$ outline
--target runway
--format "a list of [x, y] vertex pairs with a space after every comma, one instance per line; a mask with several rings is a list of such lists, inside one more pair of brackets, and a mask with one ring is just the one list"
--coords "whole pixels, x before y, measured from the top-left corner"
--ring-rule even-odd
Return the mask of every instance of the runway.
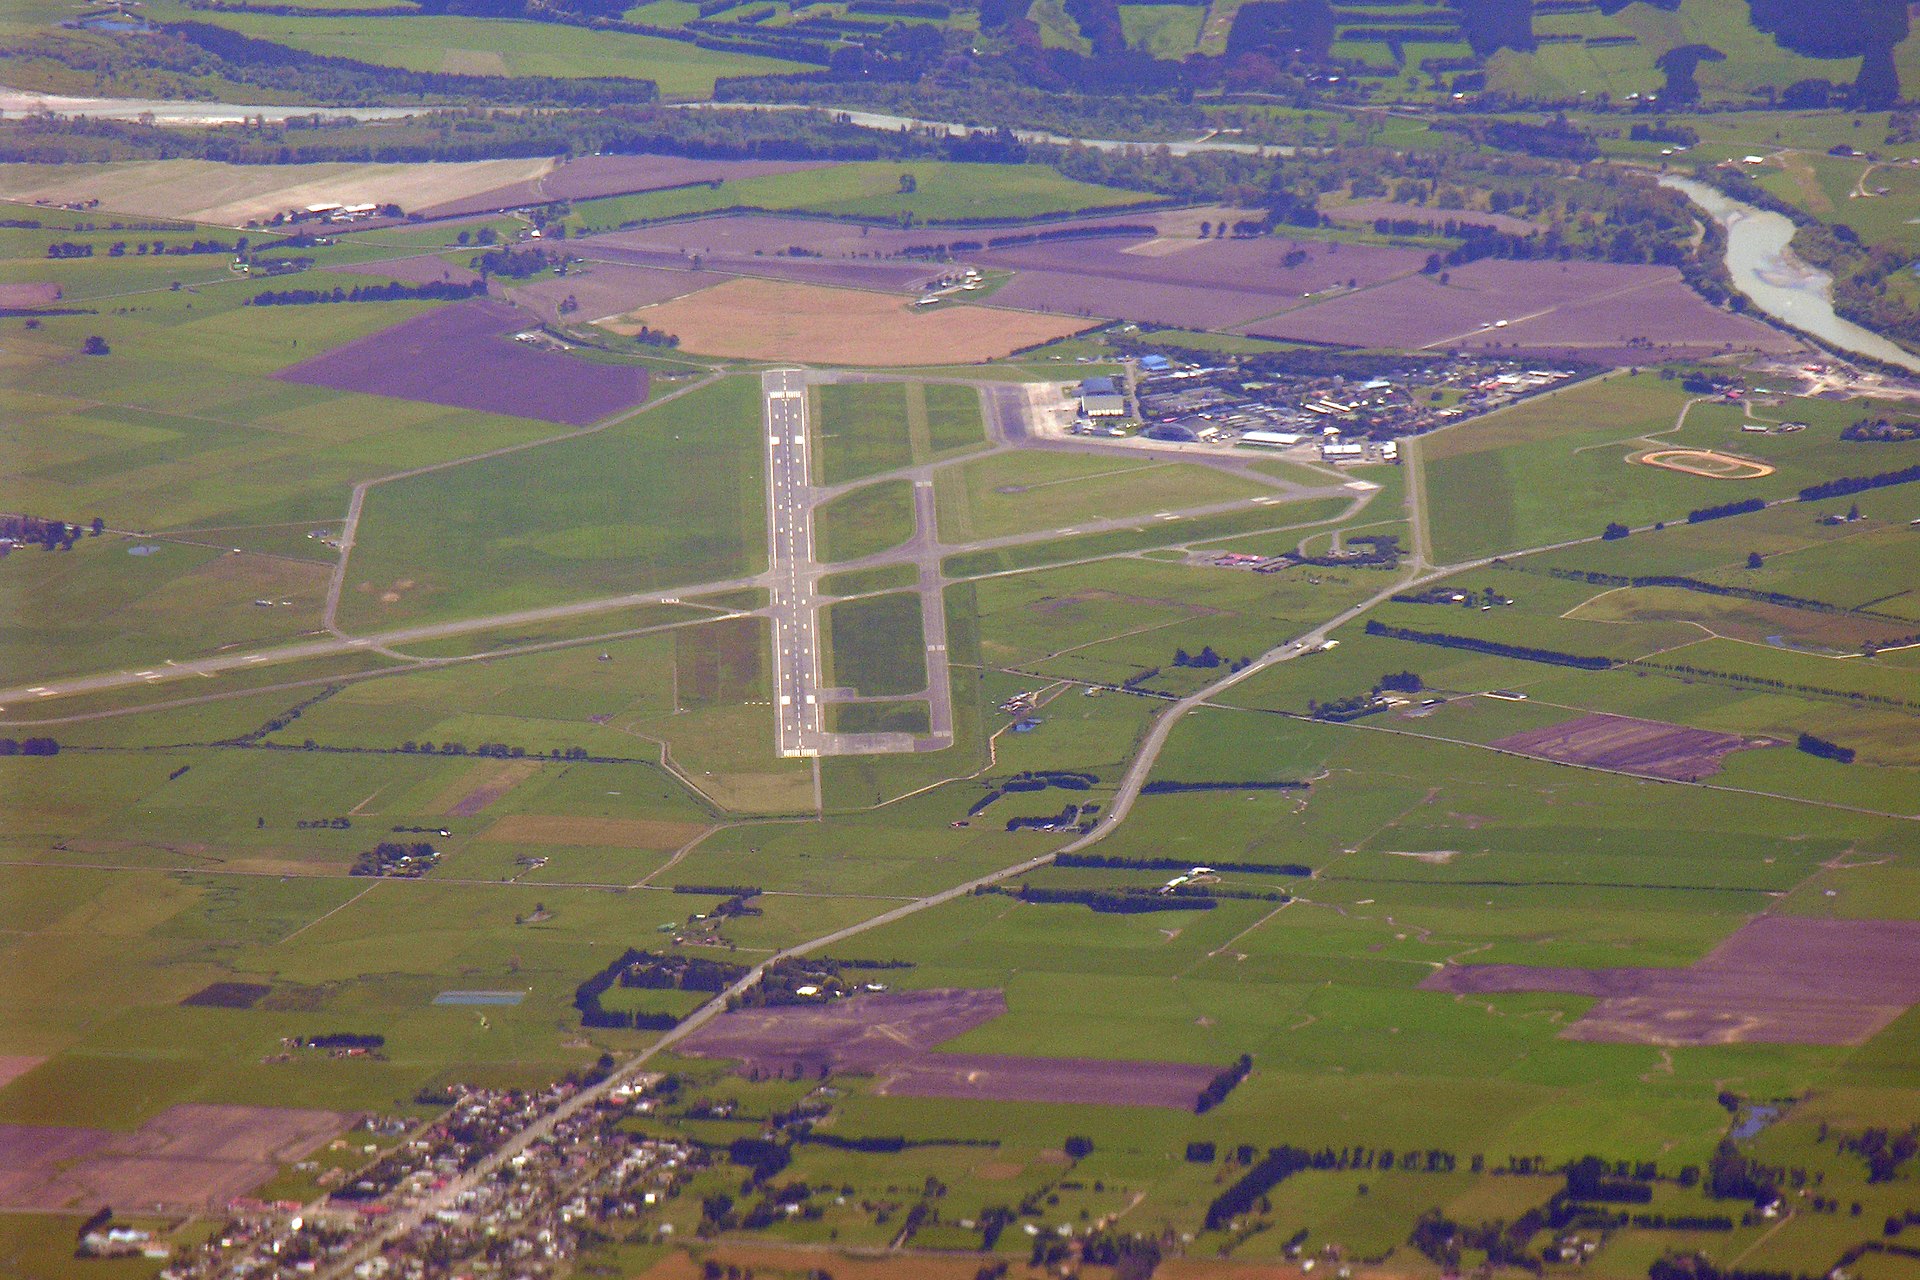
[[820, 663], [817, 629], [818, 611], [813, 600], [814, 556], [805, 374], [798, 369], [773, 370], [762, 375], [767, 452], [770, 606], [773, 640], [774, 701], [779, 754], [788, 757], [820, 755], [826, 745], [822, 722]]

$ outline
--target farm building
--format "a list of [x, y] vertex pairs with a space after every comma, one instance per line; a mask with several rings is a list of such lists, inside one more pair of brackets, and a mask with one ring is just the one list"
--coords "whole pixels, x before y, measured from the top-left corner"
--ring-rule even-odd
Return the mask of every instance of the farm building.
[[1081, 413], [1088, 418], [1124, 417], [1127, 411], [1125, 399], [1117, 394], [1083, 394], [1081, 401]]
[[1150, 373], [1166, 372], [1171, 368], [1169, 358], [1162, 355], [1151, 354], [1140, 357], [1139, 364], [1141, 369]]
[[1079, 389], [1081, 396], [1100, 395], [1114, 395], [1118, 393], [1118, 388], [1114, 378], [1105, 376], [1098, 376], [1085, 379], [1080, 383]]

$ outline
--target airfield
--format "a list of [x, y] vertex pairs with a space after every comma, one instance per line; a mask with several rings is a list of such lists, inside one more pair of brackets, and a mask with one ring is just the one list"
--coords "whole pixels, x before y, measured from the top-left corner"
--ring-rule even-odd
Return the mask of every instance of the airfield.
[[[1909, 1122], [1916, 805], [1917, 484], [1817, 487], [1912, 466], [1920, 445], [1846, 440], [1855, 418], [1912, 414], [1912, 399], [1819, 396], [1800, 339], [1707, 304], [1665, 269], [1503, 260], [1430, 277], [1421, 251], [1364, 237], [1199, 237], [1200, 210], [1125, 209], [1119, 193], [1031, 186], [1047, 220], [912, 228], [775, 207], [770, 191], [832, 204], [833, 166], [716, 174], [662, 158], [462, 177], [432, 221], [343, 230], [297, 277], [243, 278], [219, 255], [49, 261], [48, 241], [114, 239], [35, 205], [0, 240], [37, 325], [5, 319], [6, 405], [27, 428], [9, 482], [24, 509], [104, 522], [61, 552], [20, 545], [0, 562], [6, 601], [55, 601], [5, 636], [4, 735], [56, 740], [58, 755], [3, 755], [8, 982], [0, 992], [0, 1149], [37, 1153], [0, 1183], [7, 1256], [53, 1258], [106, 1201], [184, 1246], [224, 1211], [359, 1224], [355, 1260], [429, 1223], [634, 1081], [672, 1074], [679, 1090], [611, 1116], [604, 1143], [682, 1143], [696, 1164], [589, 1258], [628, 1274], [685, 1275], [712, 1196], [793, 1203], [756, 1228], [711, 1228], [698, 1256], [764, 1268], [1021, 1265], [1041, 1233], [1121, 1222], [1187, 1242], [1161, 1275], [1300, 1274], [1294, 1231], [1378, 1277], [1438, 1274], [1406, 1241], [1421, 1214], [1510, 1222], [1566, 1187], [1558, 1166], [1588, 1154], [1653, 1166], [1650, 1214], [1729, 1217], [1726, 1230], [1621, 1226], [1584, 1274], [1637, 1279], [1672, 1240], [1812, 1274], [1907, 1207], [1912, 1174], [1875, 1181], [1837, 1137]], [[1139, 378], [1142, 351], [1191, 369], [1237, 354], [1377, 352], [1577, 363], [1578, 375], [1402, 438], [1398, 462], [1066, 431], [1086, 377]], [[251, 306], [267, 289], [477, 281], [475, 234], [524, 235], [509, 209], [573, 181], [569, 264], [465, 298]], [[383, 1192], [370, 1216], [333, 1195], [410, 1139], [438, 1142], [448, 1089], [514, 1106], [612, 1061], [438, 1186]], [[1739, 1146], [1759, 1163], [1823, 1171], [1819, 1192], [1771, 1219], [1705, 1193], [1697, 1175], [1759, 1106], [1780, 1108]], [[720, 986], [611, 984], [602, 1027], [582, 1021], [581, 986], [627, 948], [729, 966]], [[1330, 1154], [1224, 1225], [1207, 1210], [1280, 1143]], [[858, 995], [764, 1007], [744, 1000], [783, 965], [830, 962]], [[417, 874], [359, 874], [379, 843], [431, 845]], [[729, 318], [774, 293], [818, 321], [744, 328]], [[763, 1179], [729, 1152], [773, 1131], [792, 1163]], [[921, 308], [929, 284], [965, 263], [983, 285]], [[367, 1054], [304, 1046], [333, 1032], [382, 1038]], [[1195, 1101], [1246, 1053], [1252, 1066], [1212, 1108]], [[1848, 763], [1801, 748], [1802, 734], [1855, 752]], [[765, 213], [721, 211], [746, 182]]]

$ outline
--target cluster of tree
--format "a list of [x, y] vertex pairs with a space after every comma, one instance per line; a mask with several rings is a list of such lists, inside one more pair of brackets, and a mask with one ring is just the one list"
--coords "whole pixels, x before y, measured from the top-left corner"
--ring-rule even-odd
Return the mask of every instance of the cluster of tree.
[[1183, 648], [1177, 648], [1172, 660], [1173, 666], [1213, 670], [1225, 664], [1229, 671], [1237, 671], [1250, 664], [1251, 659], [1245, 657], [1229, 663], [1218, 654], [1210, 645], [1205, 645], [1199, 654], [1190, 654]]
[[376, 285], [356, 286], [349, 290], [338, 286], [330, 290], [317, 289], [265, 290], [248, 299], [248, 306], [291, 306], [325, 304], [414, 300], [454, 300], [483, 295], [487, 286], [483, 280], [467, 283], [440, 281], [406, 284], [397, 281]]
[[1263, 1197], [1293, 1174], [1315, 1167], [1314, 1153], [1289, 1145], [1283, 1145], [1271, 1149], [1239, 1179], [1209, 1204], [1205, 1220], [1207, 1230], [1221, 1230], [1256, 1207]]
[[[1161, 857], [1142, 857], [1104, 854], [1062, 853], [1055, 858], [1054, 865], [1064, 868], [1097, 869], [1133, 869], [1159, 871], [1185, 871], [1196, 865], [1192, 861]], [[1312, 875], [1312, 868], [1296, 863], [1270, 863], [1239, 861], [1221, 861], [1208, 864], [1215, 871], [1307, 877]], [[1283, 783], [1270, 785], [1291, 788], [1304, 788], [1305, 784]]]
[[47, 258], [56, 260], [90, 258], [94, 255], [94, 245], [86, 242], [57, 241], [49, 244], [46, 251]]
[[385, 1037], [379, 1034], [335, 1032], [304, 1037], [300, 1040], [301, 1048], [327, 1050], [343, 1049], [378, 1050], [385, 1045]]
[[[24, 514], [0, 513], [0, 548], [10, 543], [37, 543], [47, 550], [69, 550], [82, 534], [82, 526], [61, 520]], [[87, 528], [91, 536], [98, 537], [105, 531], [104, 518], [95, 516]]]
[[1489, 1270], [1512, 1267], [1538, 1274], [1542, 1268], [1541, 1260], [1529, 1247], [1530, 1240], [1539, 1231], [1543, 1216], [1537, 1209], [1527, 1211], [1512, 1223], [1500, 1221], [1467, 1225], [1457, 1222], [1435, 1209], [1427, 1211], [1417, 1222], [1408, 1240], [1423, 1256], [1449, 1270], [1458, 1270], [1469, 1251], [1481, 1256]]
[[1612, 660], [1604, 657], [1572, 654], [1537, 647], [1513, 645], [1477, 638], [1439, 632], [1429, 632], [1387, 625], [1375, 620], [1369, 620], [1365, 634], [1541, 663], [1591, 670], [1604, 670], [1614, 665]]
[[430, 843], [422, 842], [405, 843], [381, 841], [373, 849], [359, 854], [350, 870], [349, 875], [400, 878], [419, 878], [434, 866], [440, 856]]
[[346, 830], [352, 827], [351, 820], [343, 815], [326, 818], [297, 819], [295, 824], [296, 830]]
[[1649, 659], [1633, 659], [1632, 666], [1669, 672], [1687, 677], [1715, 680], [1741, 687], [1777, 689], [1827, 698], [1903, 708], [1920, 709], [1920, 703], [1892, 696], [1787, 681], [1740, 672], [1731, 672], [1679, 663], [1660, 662]]
[[1005, 829], [1009, 832], [1025, 830], [1058, 831], [1076, 827], [1083, 831], [1091, 829], [1093, 816], [1101, 806], [1069, 803], [1058, 814], [1032, 817], [1017, 816], [1007, 820]]
[[1199, 1093], [1194, 1108], [1196, 1114], [1204, 1114], [1221, 1104], [1250, 1073], [1252, 1068], [1252, 1057], [1243, 1053], [1233, 1064], [1215, 1076]]
[[1434, 127], [1464, 136], [1476, 145], [1543, 158], [1584, 164], [1599, 157], [1599, 146], [1594, 134], [1561, 115], [1544, 123], [1501, 117], [1468, 117], [1442, 120]]
[[1787, 0], [1748, 0], [1753, 26], [1774, 36], [1778, 44], [1797, 53], [1819, 58], [1861, 58], [1861, 66], [1850, 92], [1849, 105], [1870, 110], [1885, 109], [1900, 98], [1900, 85], [1892, 51], [1909, 33], [1908, 10], [1903, 0], [1838, 0], [1813, 9]]
[[644, 345], [671, 349], [679, 347], [680, 339], [677, 335], [661, 330], [656, 330], [643, 323], [637, 331], [627, 336], [634, 342]]
[[473, 257], [469, 262], [470, 268], [485, 277], [495, 276], [516, 280], [530, 278], [563, 263], [565, 258], [537, 247], [518, 249], [511, 246], [504, 246]]
[[1761, 511], [1767, 508], [1766, 500], [1756, 497], [1691, 510], [1687, 517], [1687, 524], [1697, 524], [1713, 520]]
[[1843, 477], [1802, 488], [1798, 494], [1800, 501], [1815, 501], [1920, 481], [1920, 463], [1900, 469], [1864, 476]]
[[582, 1028], [667, 1030], [677, 1025], [680, 1018], [669, 1013], [631, 1012], [604, 1008], [602, 998], [620, 979], [621, 975], [632, 966], [645, 958], [646, 954], [630, 947], [602, 969], [584, 980], [576, 989], [573, 1003], [580, 1016]]
[[1647, 1180], [1617, 1177], [1613, 1164], [1596, 1156], [1589, 1156], [1569, 1163], [1565, 1171], [1566, 1180], [1565, 1193], [1570, 1199], [1613, 1204], [1645, 1204], [1652, 1200], [1652, 1187]]
[[724, 991], [749, 972], [746, 966], [678, 953], [661, 954], [640, 950], [637, 957], [619, 971], [617, 981], [621, 987], [649, 989], [702, 991], [716, 994]]
[[1891, 420], [1884, 418], [1861, 418], [1842, 430], [1841, 438], [1845, 440], [1867, 442], [1906, 442], [1920, 439], [1920, 423], [1913, 420]]
[[60, 750], [57, 740], [50, 737], [36, 736], [19, 740], [5, 736], [0, 736], [0, 757], [29, 756], [48, 757], [58, 755]]
[[967, 817], [975, 817], [1007, 794], [1025, 794], [1041, 792], [1049, 788], [1078, 792], [1086, 792], [1100, 780], [1096, 774], [1068, 771], [1023, 771], [994, 786], [968, 809]]
[[1696, 1252], [1666, 1256], [1652, 1263], [1648, 1271], [1649, 1280], [1815, 1280], [1806, 1273], [1785, 1270], [1755, 1269], [1735, 1267], [1723, 1268], [1709, 1260], [1705, 1255]]
[[696, 884], [675, 884], [671, 889], [672, 893], [706, 896], [739, 897], [755, 897], [763, 892], [758, 886], [744, 885]]
[[[1152, 890], [1132, 889], [1065, 889], [1041, 888], [1024, 884], [1012, 895], [1027, 903], [1049, 905], [1082, 905], [1099, 914], [1142, 914], [1167, 911], [1212, 910], [1217, 904], [1210, 898], [1164, 894]], [[989, 889], [994, 893], [1006, 890]]]
[[791, 1144], [758, 1137], [743, 1137], [732, 1140], [728, 1148], [729, 1163], [748, 1168], [754, 1182], [763, 1182], [785, 1169], [791, 1162]]
[[1837, 1146], [1842, 1151], [1857, 1155], [1867, 1164], [1869, 1183], [1889, 1182], [1899, 1176], [1901, 1167], [1920, 1153], [1920, 1126], [1911, 1126], [1897, 1133], [1881, 1125], [1864, 1129], [1859, 1135], [1841, 1138]]
[[[910, 962], [895, 960], [851, 960], [823, 957], [792, 957], [775, 961], [764, 970], [760, 981], [745, 993], [729, 999], [729, 1008], [773, 1007], [815, 1002], [852, 996], [863, 984], [863, 980], [847, 976], [852, 973], [913, 967]], [[802, 996], [800, 989], [814, 988], [814, 994]]]
[[[1191, 781], [1154, 779], [1141, 788], [1141, 794], [1168, 794], [1194, 792], [1284, 790], [1308, 790], [1310, 785], [1304, 782], [1280, 780], [1213, 780]], [[1220, 864], [1224, 866], [1250, 866], [1253, 864]]]
[[1852, 763], [1856, 756], [1855, 749], [1842, 746], [1811, 734], [1804, 732], [1798, 735], [1796, 746], [1799, 751], [1821, 758], [1844, 764]]

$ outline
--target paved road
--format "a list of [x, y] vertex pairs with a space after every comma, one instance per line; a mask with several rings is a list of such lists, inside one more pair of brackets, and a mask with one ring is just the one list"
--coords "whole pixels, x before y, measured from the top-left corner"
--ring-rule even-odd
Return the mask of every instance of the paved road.
[[767, 451], [768, 527], [775, 710], [779, 750], [784, 757], [818, 756], [826, 745], [823, 724], [812, 524], [814, 502], [809, 475], [809, 448], [805, 372], [797, 369], [779, 369], [762, 374]]

